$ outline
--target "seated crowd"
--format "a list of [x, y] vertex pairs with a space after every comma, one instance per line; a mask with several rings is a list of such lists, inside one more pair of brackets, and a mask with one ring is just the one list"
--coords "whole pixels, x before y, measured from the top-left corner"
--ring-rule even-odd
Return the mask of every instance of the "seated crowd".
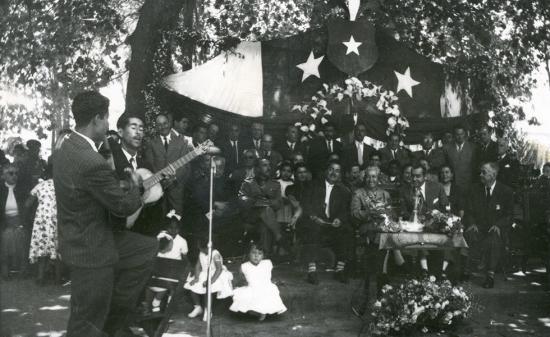
[[[507, 139], [491, 140], [491, 130], [484, 126], [477, 131], [474, 142], [470, 140], [464, 127], [458, 126], [438, 142], [430, 132], [424, 135], [420, 151], [409, 151], [398, 134], [389, 135], [386, 146], [377, 149], [366, 143], [366, 125], [356, 124], [349, 142], [340, 142], [337, 127], [330, 122], [324, 124], [317, 138], [305, 138], [296, 126], [288, 126], [282, 140], [265, 132], [262, 123], [252, 123], [249, 135], [245, 135], [238, 123], [224, 129], [213, 123], [191, 125], [191, 120], [183, 115], [159, 114], [155, 120], [156, 135], [146, 139], [144, 121], [139, 117], [125, 113], [119, 119], [116, 132], [109, 132], [99, 150], [111, 164], [119, 179], [124, 180], [133, 169], [146, 168], [154, 173], [171, 168], [173, 162], [194, 151], [200, 157], [167, 175], [162, 182], [164, 196], [160, 201], [144, 209], [131, 230], [154, 237], [165, 231], [166, 216], [172, 209], [178, 217], [179, 232], [189, 243], [189, 255], [197, 260], [201, 246], [197, 244], [208, 231], [209, 217], [213, 218], [215, 247], [225, 255], [242, 253], [244, 242], [254, 241], [275, 262], [299, 256], [307, 270], [307, 282], [318, 284], [317, 271], [322, 249], [330, 248], [334, 256], [334, 270], [337, 279], [345, 283], [353, 267], [355, 246], [366, 243], [367, 268], [383, 283], [387, 281], [388, 270], [393, 268], [447, 277], [451, 265], [460, 277], [470, 272], [469, 257], [480, 253], [479, 262], [486, 270], [485, 287], [493, 287], [495, 271], [509, 242], [509, 231], [513, 222], [514, 192], [519, 183], [519, 162], [509, 148]], [[9, 278], [12, 270], [28, 271], [28, 262], [38, 262], [38, 281], [43, 284], [49, 261], [57, 260], [55, 200], [50, 168], [40, 157], [40, 142], [30, 141], [13, 149], [13, 163], [2, 157], [2, 184], [0, 188], [2, 241], [1, 262], [3, 278]], [[411, 254], [397, 250], [379, 253], [377, 229], [372, 212], [381, 207], [393, 207], [402, 220], [412, 220], [413, 207], [424, 213], [436, 208], [462, 217], [469, 249], [439, 254], [425, 251]], [[550, 164], [545, 164], [540, 189], [550, 190]], [[215, 168], [213, 188], [213, 213], [209, 213], [211, 160]], [[218, 154], [202, 153], [201, 146], [208, 140], [221, 150]], [[59, 148], [71, 130], [62, 130], [54, 147]], [[123, 221], [113, 216], [113, 226], [124, 226]], [[415, 206], [417, 196], [421, 199], [420, 205]], [[56, 278], [61, 279], [59, 267]]]

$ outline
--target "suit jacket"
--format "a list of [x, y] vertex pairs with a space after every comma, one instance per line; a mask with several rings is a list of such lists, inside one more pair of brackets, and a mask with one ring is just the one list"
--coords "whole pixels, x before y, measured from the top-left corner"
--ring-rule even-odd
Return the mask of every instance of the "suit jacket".
[[497, 180], [506, 185], [514, 189], [518, 187], [519, 182], [520, 164], [518, 160], [514, 158], [507, 154], [502, 158], [498, 159], [499, 170]]
[[260, 153], [260, 158], [264, 158], [269, 160], [271, 164], [271, 168], [272, 168], [274, 173], [276, 169], [277, 169], [279, 164], [283, 161], [283, 157], [282, 156], [279, 152], [271, 150], [269, 155], [268, 155], [265, 153]]
[[[27, 213], [24, 207], [25, 202], [28, 195], [25, 190], [24, 190], [16, 185], [14, 188], [14, 193], [16, 201], [18, 207], [19, 217], [22, 225], [28, 223], [26, 216]], [[5, 225], [5, 209], [9, 191], [3, 180], [0, 180], [0, 231], [4, 229]]]
[[249, 223], [253, 223], [260, 220], [269, 226], [276, 225], [277, 221], [275, 212], [282, 207], [282, 202], [281, 187], [279, 182], [275, 180], [269, 180], [262, 186], [259, 185], [256, 179], [246, 179], [243, 183], [239, 191], [238, 196], [239, 203], [245, 213], [243, 219]]
[[297, 153], [302, 153], [305, 157], [307, 154], [307, 147], [305, 143], [298, 141], [295, 144], [294, 149], [291, 149], [285, 140], [284, 142], [277, 147], [278, 151], [282, 156], [284, 160], [288, 160], [289, 161], [291, 160], [293, 155]]
[[488, 145], [484, 146], [480, 144], [477, 145], [476, 152], [476, 162], [477, 166], [479, 166], [484, 163], [487, 162], [496, 162], [498, 158], [498, 146], [496, 142], [492, 141], [490, 141]]
[[[427, 181], [425, 183], [424, 201], [418, 213], [420, 215], [428, 213], [435, 209], [441, 211], [445, 211], [446, 207], [449, 203], [448, 199], [442, 186], [438, 183]], [[401, 215], [406, 219], [411, 219], [413, 214], [415, 201], [414, 188], [410, 185], [405, 185], [400, 191], [400, 201]]]
[[454, 173], [455, 183], [462, 188], [467, 190], [471, 185], [473, 178], [474, 172], [479, 172], [479, 168], [475, 168], [475, 149], [472, 143], [466, 141], [463, 145], [462, 150], [459, 152], [455, 143], [447, 144], [444, 149], [447, 162], [453, 169]]
[[341, 184], [334, 184], [331, 193], [329, 201], [329, 216], [327, 219], [325, 212], [325, 196], [326, 190], [325, 179], [312, 183], [309, 187], [309, 189], [306, 193], [306, 197], [303, 203], [303, 215], [307, 220], [311, 216], [316, 216], [330, 222], [337, 218], [342, 222], [343, 226], [348, 228], [351, 226], [350, 221], [350, 217], [351, 193], [346, 187]]
[[445, 154], [443, 150], [438, 148], [435, 148], [431, 150], [427, 156], [424, 150], [417, 151], [413, 153], [414, 160], [418, 162], [423, 159], [427, 160], [431, 168], [439, 169], [440, 168], [444, 165], [445, 165], [446, 161]]
[[396, 159], [399, 163], [401, 167], [411, 163], [410, 162], [411, 158], [411, 154], [409, 150], [401, 147], [396, 152], [395, 158], [393, 157], [391, 149], [387, 146], [380, 150], [382, 166], [386, 170], [390, 161]]
[[[318, 175], [318, 173], [324, 171], [326, 165], [327, 165], [330, 154], [327, 144], [326, 138], [322, 137], [317, 137], [310, 142], [310, 145], [307, 162], [312, 172]], [[340, 156], [341, 158], [343, 146], [342, 143], [335, 140], [333, 140], [332, 152]]]
[[[358, 164], [359, 160], [358, 155], [357, 145], [356, 145], [355, 140], [353, 143], [348, 145], [344, 150], [343, 157], [343, 161], [348, 168], [355, 164]], [[363, 148], [363, 152], [362, 156], [363, 162], [363, 168], [367, 165], [370, 155], [376, 150], [371, 146], [364, 143]]]
[[514, 202], [513, 197], [513, 191], [507, 186], [497, 181], [491, 196], [487, 202], [485, 186], [481, 184], [476, 184], [468, 195], [468, 207], [465, 216], [465, 221], [467, 225], [476, 225], [481, 232], [486, 232], [494, 225], [504, 229], [508, 228], [512, 224], [513, 206]]
[[[169, 164], [177, 160], [189, 152], [193, 150], [192, 145], [187, 142], [182, 136], [176, 136], [171, 133], [171, 138], [166, 152], [164, 145], [160, 136], [156, 136], [149, 141], [145, 147], [144, 155], [145, 159], [151, 166], [153, 172], [155, 173], [166, 167]], [[191, 170], [189, 164], [176, 171], [176, 182], [171, 185], [167, 188], [167, 199], [171, 207], [177, 209], [175, 210], [181, 215], [183, 204], [183, 199], [184, 183], [190, 175]]]
[[73, 133], [64, 142], [61, 147], [53, 156], [53, 176], [56, 193], [58, 225], [59, 251], [64, 262], [71, 266], [95, 268], [112, 265], [118, 261], [118, 254], [115, 243], [115, 236], [108, 217], [109, 213], [124, 217], [131, 215], [141, 206], [141, 198], [137, 186], [132, 186], [126, 190], [121, 187], [115, 173], [104, 158], [100, 154], [93, 150], [90, 144], [80, 135]]
[[219, 142], [219, 146], [221, 153], [226, 159], [225, 170], [228, 174], [234, 171], [238, 167], [239, 167], [244, 158], [243, 153], [245, 149], [245, 142], [239, 139], [237, 142], [237, 147], [238, 155], [236, 152], [230, 140], [228, 139], [224, 139]]

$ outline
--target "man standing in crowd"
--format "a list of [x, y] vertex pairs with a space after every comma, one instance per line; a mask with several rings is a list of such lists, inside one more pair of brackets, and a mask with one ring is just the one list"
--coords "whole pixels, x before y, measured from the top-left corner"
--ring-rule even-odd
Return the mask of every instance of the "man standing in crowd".
[[216, 124], [213, 123], [208, 126], [208, 139], [212, 141], [214, 144], [218, 144], [219, 139], [218, 138], [219, 130], [219, 126]]
[[354, 129], [354, 142], [348, 146], [348, 147], [344, 152], [344, 159], [347, 169], [354, 165], [358, 165], [361, 169], [366, 167], [370, 156], [375, 150], [373, 147], [364, 143], [364, 140], [366, 136], [366, 128], [364, 124], [357, 124]]
[[268, 159], [259, 159], [255, 168], [255, 175], [253, 179], [245, 180], [242, 185], [238, 195], [238, 199], [245, 212], [243, 219], [246, 219], [247, 224], [260, 234], [261, 245], [266, 253], [271, 253], [272, 243], [280, 241], [282, 237], [280, 230], [280, 226], [277, 221], [276, 212], [282, 205], [282, 199], [280, 183], [272, 179], [271, 174], [271, 164]]
[[276, 170], [278, 166], [283, 160], [281, 154], [273, 150], [273, 137], [269, 134], [264, 134], [262, 138], [261, 147], [260, 157], [267, 159], [270, 161], [272, 168]]
[[[192, 150], [186, 141], [180, 136], [175, 136], [171, 131], [171, 127], [167, 115], [159, 114], [156, 118], [156, 130], [158, 135], [152, 138], [147, 145], [144, 152], [145, 161], [150, 164], [153, 171], [155, 173], [163, 169]], [[175, 181], [165, 185], [166, 203], [164, 211], [167, 212], [174, 208], [178, 214], [182, 214], [182, 209], [184, 184], [190, 172], [189, 167], [185, 166], [176, 171]]]
[[474, 159], [475, 151], [473, 145], [467, 139], [466, 129], [462, 126], [456, 126], [454, 130], [454, 142], [447, 144], [444, 149], [446, 155], [446, 159], [448, 163], [452, 168], [455, 174], [455, 181], [457, 185], [464, 190], [468, 190], [471, 186], [474, 169]]
[[467, 211], [465, 213], [465, 222], [467, 226], [466, 233], [470, 232], [480, 237], [481, 247], [476, 247], [481, 249], [486, 266], [486, 278], [483, 284], [483, 288], [493, 288], [495, 272], [500, 260], [503, 249], [506, 242], [506, 237], [512, 223], [513, 205], [513, 191], [505, 185], [497, 181], [497, 177], [499, 170], [497, 164], [492, 162], [481, 165], [481, 185], [475, 186], [469, 194]]
[[245, 139], [245, 149], [253, 149], [255, 152], [256, 157], [259, 158], [260, 156], [261, 147], [262, 139], [264, 132], [264, 125], [258, 122], [254, 122], [251, 126], [251, 137], [247, 139]]
[[302, 153], [302, 154], [306, 153], [306, 146], [299, 139], [299, 131], [297, 127], [291, 124], [287, 129], [285, 136], [285, 141], [280, 145], [278, 149], [284, 160], [291, 161], [294, 154], [298, 153]]
[[422, 149], [413, 153], [415, 160], [418, 161], [425, 159], [428, 163], [430, 168], [438, 170], [445, 164], [445, 153], [440, 149], [434, 146], [434, 138], [432, 133], [427, 133], [423, 136]]
[[243, 160], [243, 153], [244, 149], [243, 144], [240, 138], [240, 127], [237, 123], [230, 126], [228, 138], [220, 142], [220, 148], [226, 160], [225, 167], [225, 171], [228, 176], [238, 167], [239, 167]]
[[382, 169], [387, 169], [388, 165], [391, 160], [398, 160], [400, 167], [402, 167], [410, 163], [410, 151], [404, 148], [400, 145], [401, 139], [398, 133], [393, 133], [388, 137], [388, 142], [386, 146], [380, 150], [382, 165]]
[[479, 167], [483, 164], [487, 162], [496, 162], [498, 159], [498, 148], [497, 143], [491, 140], [491, 133], [489, 127], [484, 126], [479, 129], [478, 133], [479, 137], [479, 145], [477, 151], [477, 158], [476, 163], [479, 164], [475, 167]]
[[318, 137], [312, 140], [310, 146], [308, 158], [307, 162], [315, 178], [322, 177], [323, 169], [328, 162], [330, 155], [335, 154], [341, 156], [343, 144], [336, 140], [336, 130], [335, 125], [331, 122], [327, 122], [323, 127], [323, 137]]
[[188, 136], [187, 134], [189, 126], [189, 119], [186, 115], [179, 113], [181, 114], [176, 114], [173, 120], [173, 131], [175, 131], [176, 135], [176, 136], [180, 136], [184, 138], [190, 145], [192, 141], [192, 137]]
[[519, 184], [519, 176], [520, 164], [518, 159], [510, 151], [509, 140], [503, 137], [498, 140], [498, 163], [499, 169], [497, 179], [499, 181], [515, 190]]
[[324, 179], [312, 184], [303, 203], [303, 220], [297, 230], [304, 246], [303, 260], [308, 263], [307, 281], [312, 284], [318, 284], [316, 271], [318, 255], [322, 243], [327, 242], [334, 253], [337, 261], [335, 278], [342, 282], [346, 282], [345, 266], [349, 253], [348, 249], [351, 238], [350, 209], [351, 195], [348, 189], [341, 184], [341, 165], [336, 162], [330, 162], [326, 167]]
[[97, 144], [103, 141], [108, 128], [108, 116], [109, 100], [97, 92], [89, 91], [76, 95], [72, 105], [72, 111], [76, 124], [75, 130], [64, 142], [53, 158], [54, 178], [58, 211], [59, 247], [61, 258], [71, 269], [71, 310], [67, 330], [67, 337], [123, 336], [132, 335], [127, 326], [129, 318], [137, 303], [138, 298], [150, 276], [152, 262], [157, 250], [157, 240], [127, 231], [116, 231], [109, 225], [108, 212], [120, 217], [127, 217], [139, 209], [142, 205], [138, 184], [131, 179], [127, 179], [127, 187], [123, 189], [109, 165], [97, 151]]
[[192, 149], [198, 148], [197, 147], [208, 139], [208, 130], [207, 125], [200, 123], [202, 124], [197, 124], [193, 129], [192, 140], [191, 145]]

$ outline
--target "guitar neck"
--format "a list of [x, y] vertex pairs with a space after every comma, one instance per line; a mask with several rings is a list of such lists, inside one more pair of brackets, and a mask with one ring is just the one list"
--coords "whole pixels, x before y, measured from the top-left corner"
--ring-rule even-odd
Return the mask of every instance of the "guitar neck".
[[157, 172], [152, 176], [145, 180], [144, 179], [143, 186], [145, 190], [146, 190], [157, 184], [168, 174], [182, 167], [200, 155], [201, 155], [199, 149], [196, 149], [183, 156], [177, 160], [171, 163], [166, 167]]

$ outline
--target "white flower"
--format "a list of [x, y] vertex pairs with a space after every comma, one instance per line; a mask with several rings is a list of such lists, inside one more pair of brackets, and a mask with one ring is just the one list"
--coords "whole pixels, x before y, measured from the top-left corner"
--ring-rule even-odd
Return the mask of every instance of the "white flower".
[[321, 100], [317, 103], [318, 105], [326, 108], [327, 104], [326, 100], [323, 99]]
[[343, 94], [348, 96], [351, 97], [352, 97], [353, 93], [353, 92], [352, 88], [348, 86], [348, 87], [343, 93]]
[[487, 126], [491, 128], [494, 128], [495, 125], [493, 121], [491, 120], [490, 119], [487, 123]]
[[325, 91], [329, 91], [329, 87], [328, 84], [324, 83], [323, 82], [323, 86], [325, 90]]
[[311, 124], [309, 127], [309, 131], [314, 132], [316, 128], [315, 124]]
[[346, 79], [344, 83], [349, 86], [350, 85], [353, 83], [352, 79], [348, 78], [349, 79]]
[[302, 125], [302, 123], [301, 122], [297, 122], [293, 125], [297, 127], [301, 127]]
[[304, 132], [308, 132], [309, 130], [308, 126], [304, 125], [303, 124], [300, 128], [301, 131]]
[[297, 110], [301, 111], [302, 109], [303, 108], [299, 105], [294, 105], [291, 110], [292, 111]]
[[308, 105], [303, 105], [301, 111], [305, 113], [305, 111], [306, 113], [309, 107]]
[[324, 117], [321, 118], [321, 123], [324, 124], [328, 123], [328, 120]]
[[312, 101], [316, 102], [318, 99], [316, 96], [312, 96], [311, 100], [312, 98]]
[[432, 276], [429, 277], [430, 282], [435, 282], [436, 281], [436, 277], [432, 275]]
[[327, 111], [326, 109], [324, 115], [327, 116], [328, 114], [328, 116], [332, 115], [332, 111], [327, 109]]
[[381, 306], [381, 302], [380, 301], [376, 301], [374, 304], [375, 309], [376, 308], [380, 308]]
[[309, 115], [314, 119], [317, 119], [318, 115], [318, 112], [314, 112]]
[[488, 112], [488, 116], [489, 118], [493, 118], [495, 115], [494, 110], [493, 112], [492, 110]]
[[393, 117], [388, 118], [388, 122], [387, 120], [389, 126], [393, 128], [394, 127], [395, 127], [397, 123], [396, 118], [392, 116]]

